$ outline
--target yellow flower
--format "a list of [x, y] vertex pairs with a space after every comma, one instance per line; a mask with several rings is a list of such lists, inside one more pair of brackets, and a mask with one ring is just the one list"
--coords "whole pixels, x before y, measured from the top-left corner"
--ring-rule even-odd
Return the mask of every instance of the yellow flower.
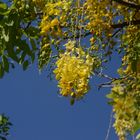
[[50, 26], [51, 24], [51, 28], [52, 27], [59, 25], [59, 20], [56, 18], [52, 20]]
[[45, 35], [50, 29], [50, 25], [45, 25], [47, 26], [42, 27], [42, 29], [40, 33], [41, 35]]
[[[79, 99], [83, 97], [87, 92], [89, 88], [89, 78], [91, 74], [92, 69], [92, 65], [90, 64], [93, 64], [91, 57], [90, 58], [89, 54], [84, 53], [80, 53], [78, 52], [79, 56], [75, 55], [74, 51], [75, 52], [80, 51], [84, 51], [83, 50], [76, 48], [78, 49], [74, 49], [75, 47], [75, 42], [70, 40], [65, 44], [66, 48], [66, 52], [65, 53], [60, 55], [60, 57], [57, 61], [56, 64], [57, 68], [54, 71], [55, 76], [56, 74], [56, 78], [58, 81], [58, 86], [60, 89], [60, 94], [62, 94], [62, 96], [69, 96], [73, 98]], [[87, 63], [87, 60], [91, 60], [89, 61]], [[85, 57], [82, 56], [85, 55]]]
[[129, 64], [126, 69], [125, 71], [124, 69], [124, 73], [128, 74], [128, 73], [132, 72], [131, 64]]

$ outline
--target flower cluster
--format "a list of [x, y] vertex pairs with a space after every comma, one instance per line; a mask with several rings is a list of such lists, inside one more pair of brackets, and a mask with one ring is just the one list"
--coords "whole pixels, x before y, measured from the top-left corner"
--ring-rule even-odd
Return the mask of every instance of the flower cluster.
[[110, 2], [107, 0], [102, 1], [94, 0], [88, 0], [84, 3], [85, 9], [86, 7], [85, 14], [86, 15], [85, 18], [89, 21], [87, 25], [86, 26], [87, 29], [91, 31], [94, 30], [94, 31], [97, 35], [101, 33], [101, 31], [105, 29], [106, 30], [110, 29], [110, 24], [112, 21], [113, 14], [112, 13], [110, 10], [111, 8]]
[[67, 11], [71, 8], [70, 7], [71, 3], [66, 1], [67, 0], [62, 0], [64, 1], [55, 2], [57, 3], [52, 3], [50, 2], [46, 4], [44, 9], [44, 13], [40, 26], [41, 31], [41, 35], [45, 35], [49, 33], [51, 33], [51, 35], [53, 35], [60, 36], [62, 33], [60, 26], [62, 23], [62, 25], [64, 24], [67, 17], [66, 16]]
[[65, 53], [60, 55], [60, 57], [57, 61], [56, 64], [57, 68], [54, 71], [56, 78], [58, 81], [58, 86], [60, 89], [60, 94], [63, 96], [69, 96], [74, 98], [75, 99], [79, 99], [81, 98], [88, 92], [89, 88], [89, 79], [93, 70], [93, 64], [95, 60], [95, 59], [88, 54], [85, 53], [82, 48], [75, 48], [75, 43], [76, 42], [68, 40], [70, 41], [66, 44], [65, 43], [66, 48], [66, 52]]
[[[126, 134], [128, 132], [134, 133], [135, 132], [137, 128], [137, 124], [140, 124], [140, 110], [139, 112], [140, 106], [140, 100], [139, 102], [140, 96], [140, 77], [137, 77], [132, 80], [129, 80], [133, 78], [131, 77], [127, 78], [125, 82], [118, 83], [114, 83], [114, 87], [112, 88], [111, 92], [107, 97], [112, 99], [113, 108], [115, 120], [114, 125], [113, 125], [115, 129], [118, 136], [119, 136], [120, 140], [125, 140]], [[136, 82], [135, 80], [137, 80], [137, 84]]]
[[126, 131], [128, 131], [132, 129], [132, 122], [128, 121], [129, 120], [120, 119], [116, 118], [114, 125], [115, 129], [116, 129], [116, 133], [117, 133], [120, 139], [121, 140], [127, 140], [125, 139]]

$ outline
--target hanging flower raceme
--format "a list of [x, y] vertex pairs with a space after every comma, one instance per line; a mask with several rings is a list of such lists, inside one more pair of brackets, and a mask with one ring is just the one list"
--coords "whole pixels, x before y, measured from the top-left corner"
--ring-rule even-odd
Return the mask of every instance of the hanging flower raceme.
[[75, 42], [73, 41], [68, 41], [68, 42], [66, 45], [65, 43], [66, 49], [65, 53], [60, 55], [60, 57], [57, 61], [56, 64], [57, 68], [54, 71], [56, 78], [58, 81], [58, 86], [60, 89], [60, 94], [63, 96], [68, 96], [73, 98], [74, 99], [80, 99], [88, 92], [89, 88], [89, 79], [91, 76], [93, 70], [93, 66], [95, 59], [95, 58], [90, 56], [89, 54], [85, 53], [81, 47], [77, 48], [75, 48]]
[[[115, 129], [118, 136], [119, 136], [120, 140], [125, 140], [126, 136], [128, 132], [133, 133], [137, 132], [138, 124], [140, 124], [140, 110], [139, 112], [140, 106], [140, 100], [139, 102], [140, 96], [140, 83], [139, 85], [140, 79], [139, 75], [138, 77], [132, 78], [134, 77], [128, 77], [124, 82], [118, 83], [114, 83], [114, 87], [112, 88], [111, 92], [107, 97], [111, 99], [111, 103], [113, 104], [113, 109], [115, 121], [113, 126], [114, 126]], [[138, 83], [135, 82], [137, 81]], [[133, 78], [133, 80], [131, 79]]]
[[58, 1], [54, 3], [55, 2], [48, 2], [45, 6], [43, 10], [43, 17], [41, 21], [40, 27], [41, 31], [40, 33], [44, 36], [48, 34], [49, 33], [54, 36], [61, 36], [62, 34], [61, 26], [66, 22], [67, 21], [65, 21], [67, 17], [66, 15], [67, 15], [71, 5], [71, 4], [70, 0], [69, 2], [65, 0], [61, 1], [58, 0]]

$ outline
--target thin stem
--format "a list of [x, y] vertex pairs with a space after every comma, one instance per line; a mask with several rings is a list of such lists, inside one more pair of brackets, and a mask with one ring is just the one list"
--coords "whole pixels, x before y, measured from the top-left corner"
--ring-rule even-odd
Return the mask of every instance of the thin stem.
[[[80, 36], [79, 34], [75, 36], [73, 35], [69, 37], [66, 37], [63, 39], [67, 40], [65, 39], [74, 39], [72, 38], [78, 39]], [[88, 32], [84, 34], [81, 34], [81, 38], [83, 37], [87, 37], [87, 36], [91, 35], [91, 32]]]
[[114, 111], [111, 111], [110, 116], [109, 124], [107, 132], [105, 139], [106, 140], [108, 140], [111, 128], [112, 124], [113, 112]]
[[[76, 40], [77, 29], [78, 25], [79, 21], [78, 23], [78, 19], [79, 15], [77, 10], [77, 12], [76, 15], [77, 13], [76, 18], [75, 28], [74, 35], [74, 40]], [[78, 0], [77, 5], [76, 9], [77, 8], [79, 8], [79, 0]]]
[[80, 45], [82, 33], [82, 26], [84, 15], [84, 7], [83, 5], [82, 10], [81, 21], [79, 23], [80, 28], [79, 39], [79, 47]]
[[115, 79], [105, 74], [101, 73], [99, 73], [99, 76], [106, 78], [110, 80], [114, 80]]

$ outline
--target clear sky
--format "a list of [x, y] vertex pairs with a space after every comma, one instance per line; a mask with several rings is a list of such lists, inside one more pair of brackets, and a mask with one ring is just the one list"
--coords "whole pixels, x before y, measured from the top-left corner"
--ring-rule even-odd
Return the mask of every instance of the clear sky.
[[[40, 75], [38, 72], [36, 65], [30, 67], [27, 71], [23, 72], [20, 66], [18, 66], [8, 74], [5, 75], [3, 79], [0, 80], [0, 99], [1, 97], [0, 106], [0, 113], [4, 113], [10, 117], [10, 120], [13, 124], [8, 140], [105, 140], [106, 135], [109, 123], [111, 108], [112, 107], [107, 104], [107, 100], [105, 96], [109, 91], [109, 89], [103, 89], [98, 92], [95, 86], [99, 81], [99, 80], [92, 78], [91, 82], [92, 88], [85, 98], [84, 100], [75, 103], [74, 106], [71, 106], [68, 99], [64, 97], [60, 97], [57, 93], [57, 86], [55, 80], [51, 81], [47, 78], [47, 74], [48, 73], [44, 72]], [[108, 67], [110, 75], [114, 76], [113, 70], [117, 65], [114, 58], [112, 63]], [[113, 128], [112, 127], [108, 140], [119, 140], [116, 136]]]

